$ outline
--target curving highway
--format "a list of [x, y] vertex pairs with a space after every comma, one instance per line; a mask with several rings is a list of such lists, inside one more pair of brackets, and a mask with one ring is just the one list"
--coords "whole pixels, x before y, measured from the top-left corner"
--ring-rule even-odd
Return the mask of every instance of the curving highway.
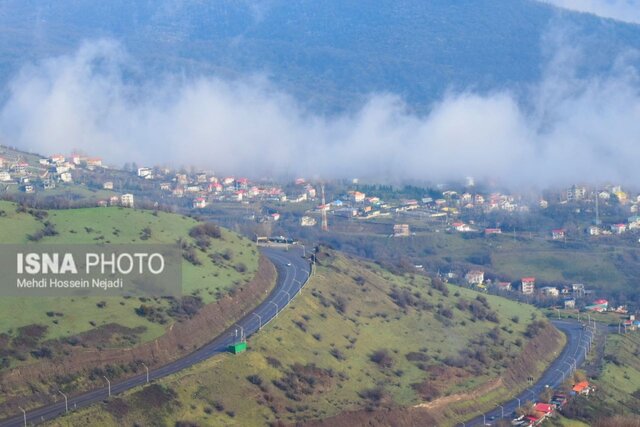
[[[239, 341], [243, 337], [248, 337], [256, 332], [277, 316], [278, 312], [285, 308], [305, 284], [311, 273], [309, 262], [301, 257], [302, 252], [295, 245], [291, 250], [285, 251], [272, 248], [263, 248], [262, 253], [270, 259], [276, 268], [277, 272], [277, 282], [275, 287], [264, 302], [208, 344], [193, 353], [157, 369], [148, 371], [148, 380], [152, 381], [173, 374], [190, 367], [215, 355], [227, 351], [228, 346]], [[58, 417], [66, 412], [85, 407], [109, 398], [109, 394], [114, 395], [147, 383], [147, 375], [146, 371], [142, 374], [110, 385], [74, 396], [65, 396], [60, 394], [59, 402], [35, 409], [0, 422], [1, 427], [17, 427], [35, 424]]]
[[558, 388], [570, 374], [584, 362], [594, 336], [594, 326], [587, 327], [577, 321], [555, 320], [552, 324], [566, 335], [568, 341], [560, 354], [551, 364], [536, 383], [532, 385], [511, 400], [500, 405], [495, 409], [459, 425], [473, 426], [494, 425], [501, 417], [508, 418], [522, 404], [528, 401], [535, 401], [538, 397], [547, 387]]

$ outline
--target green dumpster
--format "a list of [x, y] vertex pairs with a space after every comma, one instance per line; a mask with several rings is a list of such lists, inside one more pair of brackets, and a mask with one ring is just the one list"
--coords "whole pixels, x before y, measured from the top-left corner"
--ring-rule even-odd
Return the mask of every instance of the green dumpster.
[[246, 341], [230, 345], [227, 350], [233, 354], [237, 354], [246, 351], [247, 347], [247, 345]]

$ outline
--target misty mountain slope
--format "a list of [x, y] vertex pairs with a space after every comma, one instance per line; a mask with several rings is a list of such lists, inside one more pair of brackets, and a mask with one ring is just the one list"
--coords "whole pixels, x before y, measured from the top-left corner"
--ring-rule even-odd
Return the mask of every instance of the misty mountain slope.
[[582, 72], [591, 73], [608, 69], [614, 57], [640, 43], [640, 27], [601, 19], [588, 15], [560, 11], [548, 5], [528, 0], [469, 0], [453, 2], [443, 0], [365, 1], [283, 1], [241, 2], [226, 0], [212, 1], [114, 1], [64, 0], [45, 3], [33, 0], [10, 0], [0, 3], [0, 79], [6, 81], [25, 61], [74, 51], [82, 41], [105, 37], [118, 39], [148, 73], [170, 70], [236, 77], [254, 73], [264, 73], [285, 90], [316, 105], [330, 109], [353, 105], [372, 92], [393, 92], [401, 95], [415, 105], [436, 100], [448, 89], [471, 89], [484, 92], [506, 87], [517, 87], [540, 79], [545, 58], [549, 56], [546, 37], [558, 20], [581, 35], [591, 59]]

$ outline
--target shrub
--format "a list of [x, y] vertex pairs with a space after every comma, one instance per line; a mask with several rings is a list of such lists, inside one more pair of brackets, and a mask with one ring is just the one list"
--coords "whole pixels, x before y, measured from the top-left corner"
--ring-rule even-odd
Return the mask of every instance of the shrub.
[[394, 361], [388, 350], [384, 349], [381, 349], [376, 351], [370, 356], [370, 360], [375, 363], [382, 368], [389, 368], [393, 366]]
[[247, 376], [247, 380], [252, 384], [257, 386], [261, 386], [263, 382], [262, 378], [258, 375], [257, 374], [254, 374]]

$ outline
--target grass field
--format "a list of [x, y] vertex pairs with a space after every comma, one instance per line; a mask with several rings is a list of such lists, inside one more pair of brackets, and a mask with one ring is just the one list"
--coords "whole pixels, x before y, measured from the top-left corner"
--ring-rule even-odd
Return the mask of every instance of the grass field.
[[597, 388], [587, 397], [574, 398], [564, 411], [563, 426], [573, 422], [605, 427], [632, 426], [640, 425], [640, 332], [630, 332], [622, 335], [612, 333], [607, 336], [604, 351], [604, 362], [601, 369], [592, 373], [590, 380]]
[[[543, 317], [533, 307], [487, 295], [488, 310], [498, 314], [494, 321], [474, 317], [459, 301], [476, 301], [480, 294], [453, 286], [435, 287], [423, 276], [395, 276], [377, 266], [331, 252], [324, 260], [309, 284], [285, 312], [249, 341], [249, 351], [236, 356], [225, 355], [211, 359], [179, 374], [161, 380], [154, 386], [135, 390], [122, 397], [62, 418], [51, 424], [64, 426], [137, 424], [144, 425], [173, 425], [181, 421], [201, 426], [216, 425], [260, 426], [279, 420], [288, 423], [332, 416], [346, 411], [411, 406], [454, 393], [464, 392], [495, 379], [505, 370], [505, 366], [522, 352], [523, 333], [533, 317]], [[485, 365], [471, 360], [475, 357], [487, 360]], [[472, 352], [470, 359], [464, 359], [465, 349]], [[503, 398], [498, 392], [490, 397]], [[171, 396], [158, 400], [157, 395]]]
[[[17, 213], [15, 204], [0, 201], [0, 211], [5, 212], [0, 218], [0, 241], [4, 243], [36, 244], [45, 243], [73, 244], [80, 243], [112, 243], [116, 244], [137, 243], [174, 243], [180, 238], [190, 241], [189, 230], [198, 223], [193, 219], [174, 214], [118, 208], [95, 208], [49, 211], [44, 221], [49, 221], [56, 227], [57, 235], [45, 237], [37, 243], [29, 242], [28, 236], [43, 228], [43, 223], [27, 212]], [[5, 297], [0, 299], [0, 333], [16, 336], [18, 328], [28, 325], [39, 324], [48, 327], [42, 340], [66, 337], [88, 331], [94, 328], [113, 323], [130, 328], [143, 327], [143, 331], [137, 333], [137, 342], [148, 341], [162, 334], [172, 321], [162, 325], [137, 315], [134, 311], [140, 304], [139, 299], [89, 297], [73, 298], [34, 297], [30, 298]], [[222, 230], [222, 239], [214, 239], [207, 253], [197, 252], [203, 265], [196, 266], [184, 260], [182, 264], [182, 283], [183, 295], [198, 295], [204, 303], [210, 303], [237, 285], [249, 281], [257, 270], [258, 252], [252, 242], [226, 230]], [[208, 259], [209, 253], [221, 253], [228, 250], [231, 255], [229, 260], [217, 264]], [[167, 307], [169, 303], [165, 300], [158, 299], [147, 303], [160, 308]], [[132, 345], [130, 341], [120, 342], [105, 342], [104, 346]], [[151, 232], [147, 239], [142, 230], [148, 227]], [[102, 309], [96, 305], [103, 300], [106, 304]], [[243, 264], [243, 269], [235, 268]]]
[[640, 415], [640, 332], [631, 332], [625, 335], [612, 334], [608, 337], [605, 352], [605, 364], [602, 372], [596, 382], [601, 390], [605, 400], [616, 406], [620, 405], [625, 412], [633, 412]]

